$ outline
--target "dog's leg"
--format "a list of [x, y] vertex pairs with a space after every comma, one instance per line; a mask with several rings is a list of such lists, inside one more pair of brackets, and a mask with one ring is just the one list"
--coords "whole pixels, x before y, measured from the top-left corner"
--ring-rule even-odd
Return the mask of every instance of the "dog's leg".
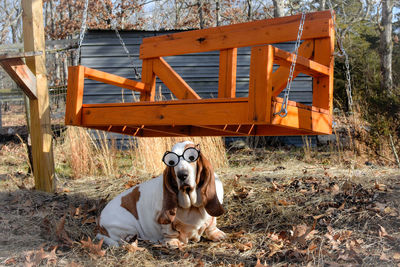
[[119, 242], [116, 241], [112, 239], [111, 238], [101, 234], [97, 234], [96, 239], [100, 240], [103, 239], [105, 244], [108, 246], [113, 247], [119, 247]]
[[173, 229], [172, 224], [163, 224], [165, 225], [161, 225], [162, 233], [164, 237], [163, 243], [168, 247], [175, 248], [179, 248], [179, 247], [184, 244], [179, 240], [180, 233], [177, 231]]
[[207, 238], [213, 241], [218, 241], [222, 240], [226, 238], [226, 234], [224, 232], [217, 228], [216, 223], [216, 217], [211, 217], [210, 220], [210, 222], [208, 226], [205, 230], [205, 235], [206, 233]]

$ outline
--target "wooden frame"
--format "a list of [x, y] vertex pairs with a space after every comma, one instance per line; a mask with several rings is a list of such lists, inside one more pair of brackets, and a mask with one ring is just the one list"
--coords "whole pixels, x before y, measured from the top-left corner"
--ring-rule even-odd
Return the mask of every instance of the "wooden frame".
[[[147, 38], [144, 39], [140, 49], [140, 56], [143, 61], [142, 82], [137, 82], [81, 66], [70, 67], [67, 94], [66, 124], [81, 126], [142, 137], [165, 136], [202, 136], [297, 135], [331, 134], [332, 128], [333, 63], [334, 35], [332, 16], [329, 11], [307, 13], [302, 37], [303, 41], [299, 49], [294, 76], [303, 73], [313, 77], [313, 106], [307, 106], [292, 101], [288, 102], [288, 115], [284, 118], [274, 115], [282, 106], [282, 99], [277, 97], [286, 85], [290, 66], [294, 57], [292, 53], [276, 48], [270, 44], [296, 40], [301, 15], [252, 22]], [[162, 57], [167, 56], [210, 51], [220, 49], [220, 61], [218, 98], [210, 99], [202, 99], [166, 62]], [[133, 90], [141, 94], [139, 103], [82, 104], [85, 77], [91, 79]], [[237, 47], [252, 46], [250, 68], [249, 95], [244, 98], [236, 98], [236, 79]], [[179, 100], [154, 101], [156, 76], [160, 79]], [[273, 72], [273, 64], [280, 65], [277, 70]]]

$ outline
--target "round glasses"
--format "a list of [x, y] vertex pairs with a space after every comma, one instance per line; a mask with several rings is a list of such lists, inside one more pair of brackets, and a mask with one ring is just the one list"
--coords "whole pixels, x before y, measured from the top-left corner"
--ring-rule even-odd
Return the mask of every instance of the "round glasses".
[[177, 155], [176, 153], [168, 151], [166, 152], [165, 153], [162, 159], [162, 160], [167, 166], [172, 167], [176, 166], [179, 163], [181, 156], [185, 161], [190, 162], [195, 162], [199, 157], [200, 151], [195, 148], [191, 147], [185, 149], [182, 155]]

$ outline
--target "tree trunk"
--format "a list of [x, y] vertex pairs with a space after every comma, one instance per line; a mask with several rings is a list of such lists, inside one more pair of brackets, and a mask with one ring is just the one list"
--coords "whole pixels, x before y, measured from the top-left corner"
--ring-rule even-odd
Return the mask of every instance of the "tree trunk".
[[204, 0], [197, 0], [197, 4], [198, 10], [199, 21], [200, 29], [203, 29], [204, 28], [204, 24], [203, 9], [203, 5], [202, 1]]
[[251, 0], [247, 0], [247, 8], [248, 6], [247, 11], [247, 21], [251, 21], [252, 19], [252, 4]]
[[320, 0], [319, 3], [320, 7], [319, 5], [319, 10], [321, 11], [325, 10], [326, 2], [326, 0]]
[[285, 0], [273, 0], [274, 12], [274, 17], [277, 18], [275, 17], [280, 17], [284, 16], [284, 10], [285, 4]]
[[381, 83], [381, 87], [382, 93], [391, 94], [393, 89], [392, 68], [392, 54], [393, 50], [392, 33], [393, 4], [393, 0], [383, 0], [382, 3], [381, 24], [380, 35], [380, 54], [381, 64], [380, 62], [382, 78]]
[[220, 0], [216, 0], [216, 26], [220, 26]]

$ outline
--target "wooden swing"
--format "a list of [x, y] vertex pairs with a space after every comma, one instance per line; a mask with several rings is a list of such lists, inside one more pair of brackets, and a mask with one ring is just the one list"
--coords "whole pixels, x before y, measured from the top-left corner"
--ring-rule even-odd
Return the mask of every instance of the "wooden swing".
[[[306, 14], [302, 37], [303, 42], [299, 48], [294, 76], [303, 73], [313, 77], [313, 92], [312, 107], [288, 100], [286, 117], [275, 116], [280, 110], [284, 100], [278, 96], [286, 86], [290, 68], [295, 54], [277, 48], [270, 44], [295, 41], [297, 37], [301, 15], [271, 19], [145, 38], [140, 47], [140, 57], [143, 61], [142, 68], [142, 81], [138, 82], [111, 74], [81, 66], [69, 67], [65, 124], [73, 125], [142, 137], [189, 136], [247, 136], [251, 135], [266, 136], [331, 134], [332, 128], [334, 45], [334, 27], [330, 11], [324, 11]], [[162, 57], [210, 51], [220, 50], [218, 98], [202, 99], [168, 64]], [[83, 104], [84, 79], [86, 78], [140, 92], [140, 102], [130, 103]], [[235, 98], [237, 53], [238, 47], [251, 47], [249, 91], [248, 97]], [[155, 101], [155, 88], [156, 76], [165, 84], [178, 100]], [[273, 72], [273, 64], [280, 66]]]

